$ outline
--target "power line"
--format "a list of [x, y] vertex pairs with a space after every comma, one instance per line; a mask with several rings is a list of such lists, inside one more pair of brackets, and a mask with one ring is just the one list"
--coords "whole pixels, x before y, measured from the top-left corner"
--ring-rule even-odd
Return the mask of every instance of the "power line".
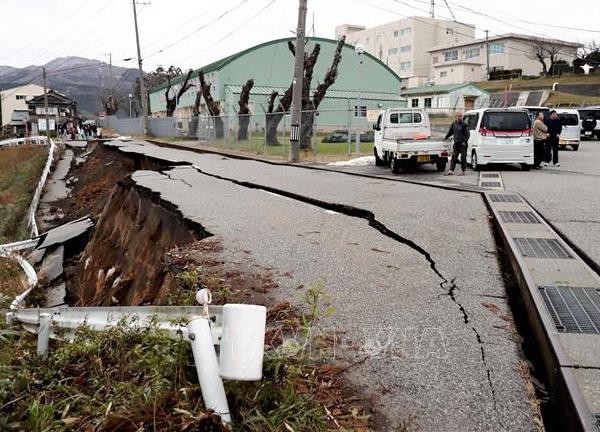
[[154, 52], [150, 54], [145, 57], [147, 59], [161, 53], [179, 43], [187, 39], [197, 33], [214, 24], [234, 11], [240, 7], [249, 0], [243, 0], [237, 4], [223, 13], [213, 20], [201, 26], [192, 32], [177, 40]]

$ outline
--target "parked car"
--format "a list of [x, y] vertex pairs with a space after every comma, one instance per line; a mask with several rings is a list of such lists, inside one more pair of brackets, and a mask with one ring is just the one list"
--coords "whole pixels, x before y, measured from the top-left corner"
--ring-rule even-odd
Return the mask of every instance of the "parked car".
[[523, 169], [528, 170], [534, 164], [532, 128], [529, 111], [525, 109], [508, 108], [504, 109], [493, 109], [487, 108], [465, 112], [464, 119], [470, 130], [469, 148], [467, 154], [467, 161], [474, 170], [478, 170], [484, 165], [499, 163], [520, 163]]
[[568, 146], [569, 146], [575, 151], [579, 150], [580, 142], [580, 119], [578, 110], [574, 109], [555, 109], [561, 122], [563, 127], [559, 139], [559, 145], [562, 150]]
[[507, 109], [527, 110], [532, 126], [539, 112], [543, 112], [544, 113], [544, 117], [547, 118], [548, 117], [551, 110], [550, 108], [542, 106], [518, 106], [514, 107], [511, 107]]
[[600, 141], [600, 107], [587, 107], [587, 108], [578, 109], [580, 118], [580, 133], [581, 137], [590, 137], [594, 136]]
[[435, 164], [438, 171], [444, 171], [449, 157], [450, 143], [439, 140], [430, 140], [431, 133], [428, 115], [423, 110], [406, 108], [387, 109], [381, 114], [373, 127], [375, 131], [374, 153], [377, 166], [389, 164], [393, 173], [397, 173], [402, 168], [413, 168], [425, 164]]
[[379, 114], [377, 121], [373, 126], [374, 134], [374, 153], [377, 166], [382, 166], [391, 162], [392, 154], [387, 151], [383, 148], [384, 141], [408, 140], [417, 138], [424, 139], [430, 138], [431, 134], [430, 124], [428, 115], [423, 110], [407, 108], [392, 108], [386, 110]]
[[331, 133], [323, 138], [322, 142], [327, 143], [336, 143], [347, 142], [348, 140], [348, 131], [346, 130], [336, 130]]

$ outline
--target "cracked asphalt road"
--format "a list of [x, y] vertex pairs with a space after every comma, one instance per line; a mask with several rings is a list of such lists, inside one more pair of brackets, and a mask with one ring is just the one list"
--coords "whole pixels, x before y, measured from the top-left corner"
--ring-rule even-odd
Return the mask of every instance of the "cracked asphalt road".
[[412, 417], [421, 430], [533, 430], [533, 423], [525, 394], [523, 380], [514, 369], [521, 356], [511, 324], [503, 286], [485, 205], [479, 195], [342, 175], [199, 154], [132, 143], [121, 148], [176, 162], [188, 161], [196, 167], [178, 167], [163, 173], [139, 171], [132, 177], [141, 186], [151, 189], [222, 240], [227, 259], [242, 262], [246, 251], [251, 251], [252, 260], [261, 266], [275, 269], [280, 288], [272, 294], [281, 300], [298, 299], [298, 286], [319, 283], [333, 296], [337, 313], [325, 324], [342, 334], [342, 342], [336, 349], [336, 356], [352, 361], [368, 359], [348, 371], [348, 377], [387, 417], [390, 429]]

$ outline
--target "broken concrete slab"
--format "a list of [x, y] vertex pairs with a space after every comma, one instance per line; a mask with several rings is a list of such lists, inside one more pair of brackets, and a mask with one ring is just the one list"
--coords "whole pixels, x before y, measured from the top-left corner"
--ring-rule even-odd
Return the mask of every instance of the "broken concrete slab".
[[60, 306], [65, 304], [66, 290], [66, 285], [63, 281], [61, 283], [51, 288], [46, 291], [46, 302], [45, 307], [55, 307]]
[[39, 236], [40, 242], [37, 247], [37, 249], [44, 249], [54, 245], [64, 243], [83, 234], [92, 227], [94, 223], [88, 216], [79, 219], [50, 230], [44, 233]]
[[57, 248], [47, 254], [42, 263], [41, 269], [38, 273], [39, 278], [44, 280], [47, 284], [52, 282], [62, 275], [63, 271], [64, 253], [64, 246], [60, 244]]

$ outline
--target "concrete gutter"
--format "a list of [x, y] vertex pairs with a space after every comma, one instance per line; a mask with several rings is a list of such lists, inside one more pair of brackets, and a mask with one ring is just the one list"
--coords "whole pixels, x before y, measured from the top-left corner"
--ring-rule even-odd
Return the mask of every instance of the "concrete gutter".
[[[598, 417], [600, 410], [600, 333], [590, 332], [581, 329], [563, 328], [560, 324], [566, 315], [574, 314], [575, 309], [561, 310], [543, 295], [546, 289], [566, 290], [570, 288], [596, 290], [600, 289], [600, 278], [556, 232], [544, 220], [539, 213], [517, 193], [484, 193], [484, 198], [493, 216], [495, 224], [514, 272], [527, 313], [527, 318], [543, 362], [545, 378], [558, 402], [557, 407], [561, 412], [555, 416], [563, 422], [558, 429], [566, 430], [598, 431]], [[527, 215], [529, 222], [516, 221], [515, 215]], [[544, 243], [537, 244], [538, 239], [549, 241], [550, 249], [543, 249]]]

